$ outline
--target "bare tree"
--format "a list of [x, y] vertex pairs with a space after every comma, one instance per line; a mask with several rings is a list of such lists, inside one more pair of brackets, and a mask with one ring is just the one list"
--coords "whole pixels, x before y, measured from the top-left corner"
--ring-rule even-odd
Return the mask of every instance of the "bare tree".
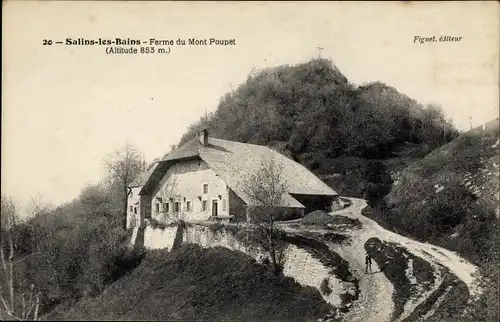
[[0, 213], [1, 223], [1, 228], [3, 229], [10, 230], [11, 226], [15, 226], [19, 220], [19, 214], [16, 203], [14, 201], [11, 197], [4, 195], [1, 198], [1, 209]]
[[[27, 302], [24, 293], [21, 295], [21, 302], [16, 301], [16, 296], [14, 278], [14, 265], [19, 262], [34, 254], [32, 254], [16, 260], [14, 258], [14, 249], [12, 237], [12, 229], [18, 222], [19, 213], [16, 205], [10, 197], [2, 196], [1, 204], [2, 224], [2, 236], [0, 244], [0, 257], [2, 269], [0, 291], [0, 318], [19, 320], [37, 320], [40, 301], [40, 293], [35, 294], [34, 285], [31, 286]], [[5, 298], [3, 292], [5, 285], [9, 295]], [[4, 251], [6, 241], [9, 248]], [[3, 253], [8, 251], [8, 256]]]
[[51, 211], [54, 207], [50, 202], [47, 202], [43, 200], [43, 196], [39, 194], [35, 196], [30, 196], [30, 199], [27, 206], [27, 212], [29, 217], [34, 217], [39, 215], [46, 214]]
[[122, 191], [123, 197], [122, 206], [123, 211], [122, 215], [123, 219], [123, 226], [126, 230], [127, 203], [127, 199], [129, 192], [129, 185], [137, 176], [137, 175], [146, 170], [146, 163], [142, 154], [128, 141], [124, 146], [118, 149], [104, 158], [104, 162], [110, 177], [118, 181]]
[[283, 165], [278, 163], [273, 157], [263, 161], [260, 170], [250, 176], [243, 184], [244, 192], [252, 202], [248, 205], [247, 212], [250, 217], [250, 221], [256, 224], [255, 239], [265, 251], [269, 254], [274, 273], [278, 275], [282, 272], [283, 256], [286, 245], [283, 238], [285, 233], [279, 228], [275, 224], [282, 213], [283, 199], [287, 192], [287, 183], [283, 175]]
[[46, 228], [49, 221], [49, 212], [53, 210], [54, 206], [49, 202], [43, 201], [43, 195], [39, 194], [35, 196], [31, 195], [26, 207], [27, 217], [31, 219], [31, 222], [29, 222], [29, 227], [31, 231], [31, 243], [32, 251], [39, 251], [40, 247], [39, 243], [40, 241], [40, 237], [47, 233]]

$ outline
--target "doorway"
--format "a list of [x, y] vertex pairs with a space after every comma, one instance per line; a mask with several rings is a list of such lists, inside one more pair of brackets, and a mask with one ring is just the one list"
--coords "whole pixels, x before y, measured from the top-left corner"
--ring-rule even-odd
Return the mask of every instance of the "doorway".
[[218, 205], [217, 200], [213, 200], [212, 205], [212, 215], [213, 217], [217, 217], [218, 213]]

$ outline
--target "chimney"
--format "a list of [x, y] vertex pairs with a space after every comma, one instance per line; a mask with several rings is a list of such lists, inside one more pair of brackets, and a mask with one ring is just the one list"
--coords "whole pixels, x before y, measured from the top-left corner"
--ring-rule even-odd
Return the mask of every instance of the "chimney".
[[198, 139], [199, 143], [203, 145], [204, 146], [208, 146], [208, 130], [206, 129], [204, 129], [200, 131], [198, 135]]

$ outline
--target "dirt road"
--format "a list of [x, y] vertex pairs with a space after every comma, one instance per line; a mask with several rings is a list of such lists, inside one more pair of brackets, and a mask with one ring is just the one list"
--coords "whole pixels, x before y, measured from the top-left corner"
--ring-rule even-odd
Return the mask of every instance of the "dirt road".
[[[362, 229], [352, 231], [352, 245], [337, 245], [331, 244], [330, 247], [341, 256], [350, 262], [353, 272], [360, 281], [361, 295], [355, 306], [346, 317], [346, 321], [389, 321], [393, 310], [392, 292], [394, 286], [385, 278], [384, 273], [364, 274], [364, 257], [365, 253], [364, 244], [369, 238], [376, 237], [383, 241], [401, 244], [411, 253], [427, 261], [433, 266], [442, 265], [446, 267], [466, 284], [472, 297], [479, 295], [481, 291], [478, 285], [477, 273], [478, 268], [455, 253], [440, 247], [426, 243], [422, 243], [387, 230], [380, 226], [374, 221], [362, 215], [361, 211], [367, 205], [365, 200], [353, 198], [346, 198], [352, 201], [352, 205], [342, 210], [332, 213], [332, 215], [341, 215], [360, 220], [363, 225]], [[405, 307], [405, 311], [402, 316], [408, 316], [418, 303]], [[374, 266], [374, 272], [378, 272], [378, 268]]]

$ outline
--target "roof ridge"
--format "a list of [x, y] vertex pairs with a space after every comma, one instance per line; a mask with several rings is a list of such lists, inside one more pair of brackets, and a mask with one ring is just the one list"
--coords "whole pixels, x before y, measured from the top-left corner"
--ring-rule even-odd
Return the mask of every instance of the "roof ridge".
[[228, 140], [213, 137], [209, 137], [209, 139], [213, 139], [227, 142], [234, 143], [238, 144], [247, 145], [255, 146], [263, 148], [270, 148], [269, 146], [257, 144], [244, 142]]

